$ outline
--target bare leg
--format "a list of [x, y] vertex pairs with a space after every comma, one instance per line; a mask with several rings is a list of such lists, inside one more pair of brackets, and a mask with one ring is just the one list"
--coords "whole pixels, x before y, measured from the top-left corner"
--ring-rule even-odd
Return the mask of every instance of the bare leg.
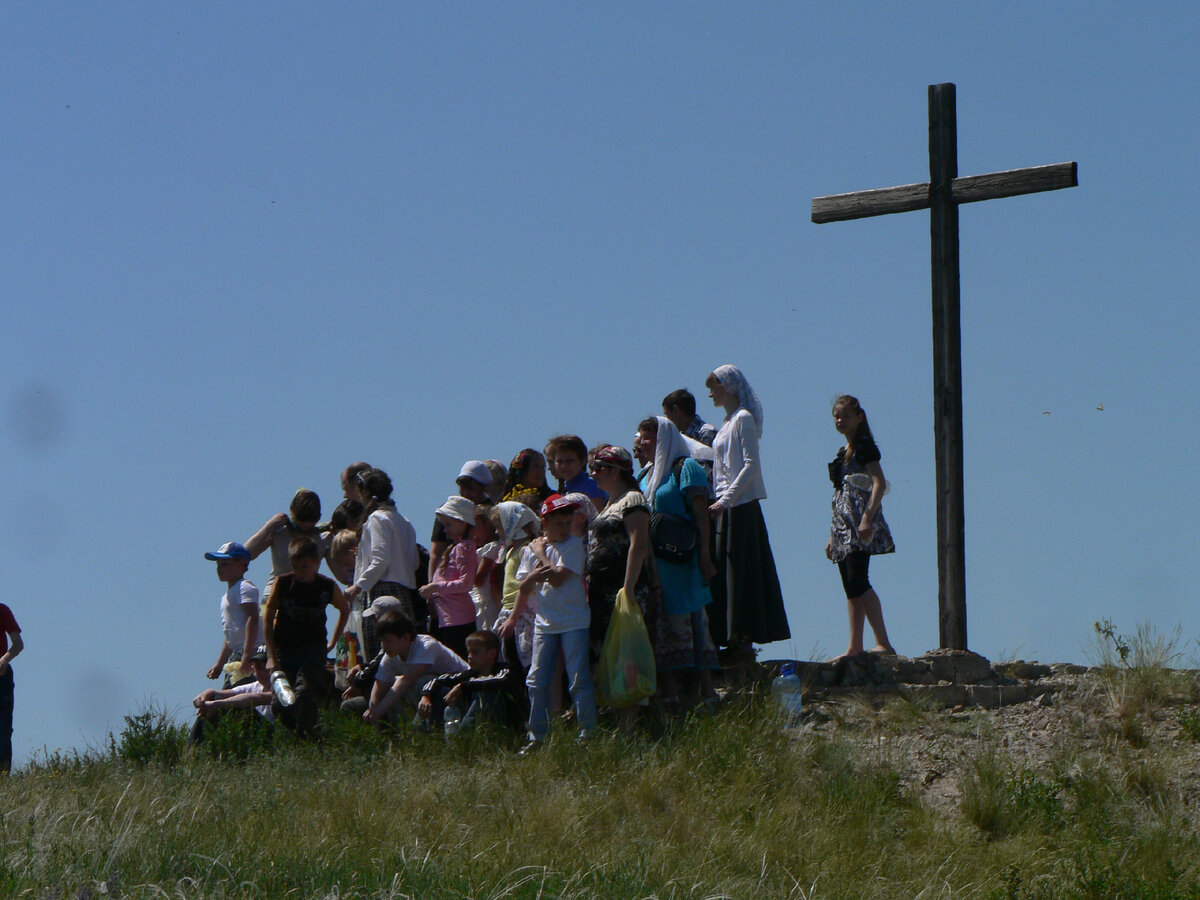
[[890, 643], [883, 618], [880, 600], [875, 590], [872, 588], [855, 600], [861, 607], [858, 629], [860, 653], [863, 626], [861, 616], [865, 616], [874, 633], [876, 645], [872, 650], [876, 652], [895, 654], [895, 650]]
[[866, 615], [862, 600], [862, 596], [854, 598], [847, 598], [850, 640], [846, 651], [840, 656], [833, 658], [837, 659], [856, 656], [864, 652], [863, 641], [864, 624]]

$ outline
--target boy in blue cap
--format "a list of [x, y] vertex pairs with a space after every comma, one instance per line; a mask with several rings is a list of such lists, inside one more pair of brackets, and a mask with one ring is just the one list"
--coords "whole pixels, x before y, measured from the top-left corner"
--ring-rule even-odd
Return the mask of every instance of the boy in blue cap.
[[[259, 639], [259, 592], [256, 586], [244, 577], [250, 561], [250, 552], [239, 542], [227, 542], [214, 552], [205, 553], [205, 559], [216, 562], [218, 578], [227, 585], [220, 602], [220, 615], [224, 639], [218, 660], [207, 672], [208, 679], [218, 679], [228, 662], [249, 661]], [[241, 665], [241, 673], [235, 681], [227, 673], [222, 686], [226, 689], [253, 679], [253, 673], [248, 666]]]

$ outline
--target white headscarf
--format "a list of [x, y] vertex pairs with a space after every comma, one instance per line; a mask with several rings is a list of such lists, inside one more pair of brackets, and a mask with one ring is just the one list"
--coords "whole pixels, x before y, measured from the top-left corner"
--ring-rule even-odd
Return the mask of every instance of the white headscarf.
[[597, 515], [597, 512], [594, 504], [588, 496], [580, 492], [570, 492], [564, 495], [568, 499], [579, 504], [581, 511], [585, 516], [589, 525], [593, 522]]
[[758, 396], [739, 369], [732, 365], [722, 365], [712, 371], [725, 389], [737, 396], [739, 408], [745, 408], [751, 413], [757, 427], [758, 435], [761, 439], [763, 426], [763, 409]]
[[645, 494], [648, 502], [653, 509], [657, 489], [671, 477], [672, 467], [677, 459], [691, 457], [691, 451], [684, 437], [673, 423], [664, 416], [655, 416], [658, 425], [655, 456]]
[[496, 505], [501, 526], [504, 536], [504, 540], [499, 557], [500, 561], [506, 560], [517, 540], [521, 537], [525, 527], [530, 525], [534, 526], [532, 530], [535, 535], [540, 529], [540, 523], [536, 515], [526, 504], [515, 501], [504, 501]]

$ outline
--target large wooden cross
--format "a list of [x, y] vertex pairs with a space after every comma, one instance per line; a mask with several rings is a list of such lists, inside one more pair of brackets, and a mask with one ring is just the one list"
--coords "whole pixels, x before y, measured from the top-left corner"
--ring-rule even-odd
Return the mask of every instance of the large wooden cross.
[[1071, 162], [958, 178], [955, 85], [948, 83], [928, 86], [930, 182], [821, 197], [813, 199], [811, 218], [817, 224], [930, 208], [934, 368], [934, 417], [936, 456], [940, 647], [967, 650], [965, 587], [962, 403], [958, 204], [1077, 186], [1077, 164]]

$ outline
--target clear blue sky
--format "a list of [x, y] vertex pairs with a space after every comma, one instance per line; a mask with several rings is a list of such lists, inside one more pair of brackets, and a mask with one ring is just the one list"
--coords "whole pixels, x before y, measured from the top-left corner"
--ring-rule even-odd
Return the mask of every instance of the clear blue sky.
[[837, 393], [856, 393], [869, 413], [892, 489], [884, 504], [899, 550], [872, 567], [896, 647], [913, 656], [938, 645], [927, 213], [818, 226], [808, 220], [812, 196], [927, 180], [927, 85], [957, 83], [961, 175], [1077, 159], [1079, 188], [967, 206], [961, 212], [969, 641], [979, 653], [1049, 660], [1084, 659], [1095, 618], [1181, 629], [1190, 653], [1200, 626], [1191, 580], [1200, 563], [1190, 452], [1197, 444], [1197, 208], [1200, 125], [1190, 95], [1199, 78], [1200, 17], [1194, 4], [1021, 3], [190, 4], [8, 4], [0, 11], [2, 356], [4, 572], [29, 650], [17, 663], [16, 754], [96, 743], [149, 697], [184, 711], [220, 647], [215, 571], [202, 552], [249, 535], [304, 485], [335, 506], [341, 467], [364, 458], [392, 474], [400, 507], [425, 535], [464, 458], [509, 456], [562, 430], [627, 445], [637, 423], [674, 387], [690, 386], [711, 418], [702, 380], [719, 363], [739, 364], [764, 400], [765, 507], [795, 637], [766, 655], [829, 656], [846, 643], [844, 601], [835, 569], [824, 560], [830, 490], [824, 466], [838, 446], [828, 407]]

